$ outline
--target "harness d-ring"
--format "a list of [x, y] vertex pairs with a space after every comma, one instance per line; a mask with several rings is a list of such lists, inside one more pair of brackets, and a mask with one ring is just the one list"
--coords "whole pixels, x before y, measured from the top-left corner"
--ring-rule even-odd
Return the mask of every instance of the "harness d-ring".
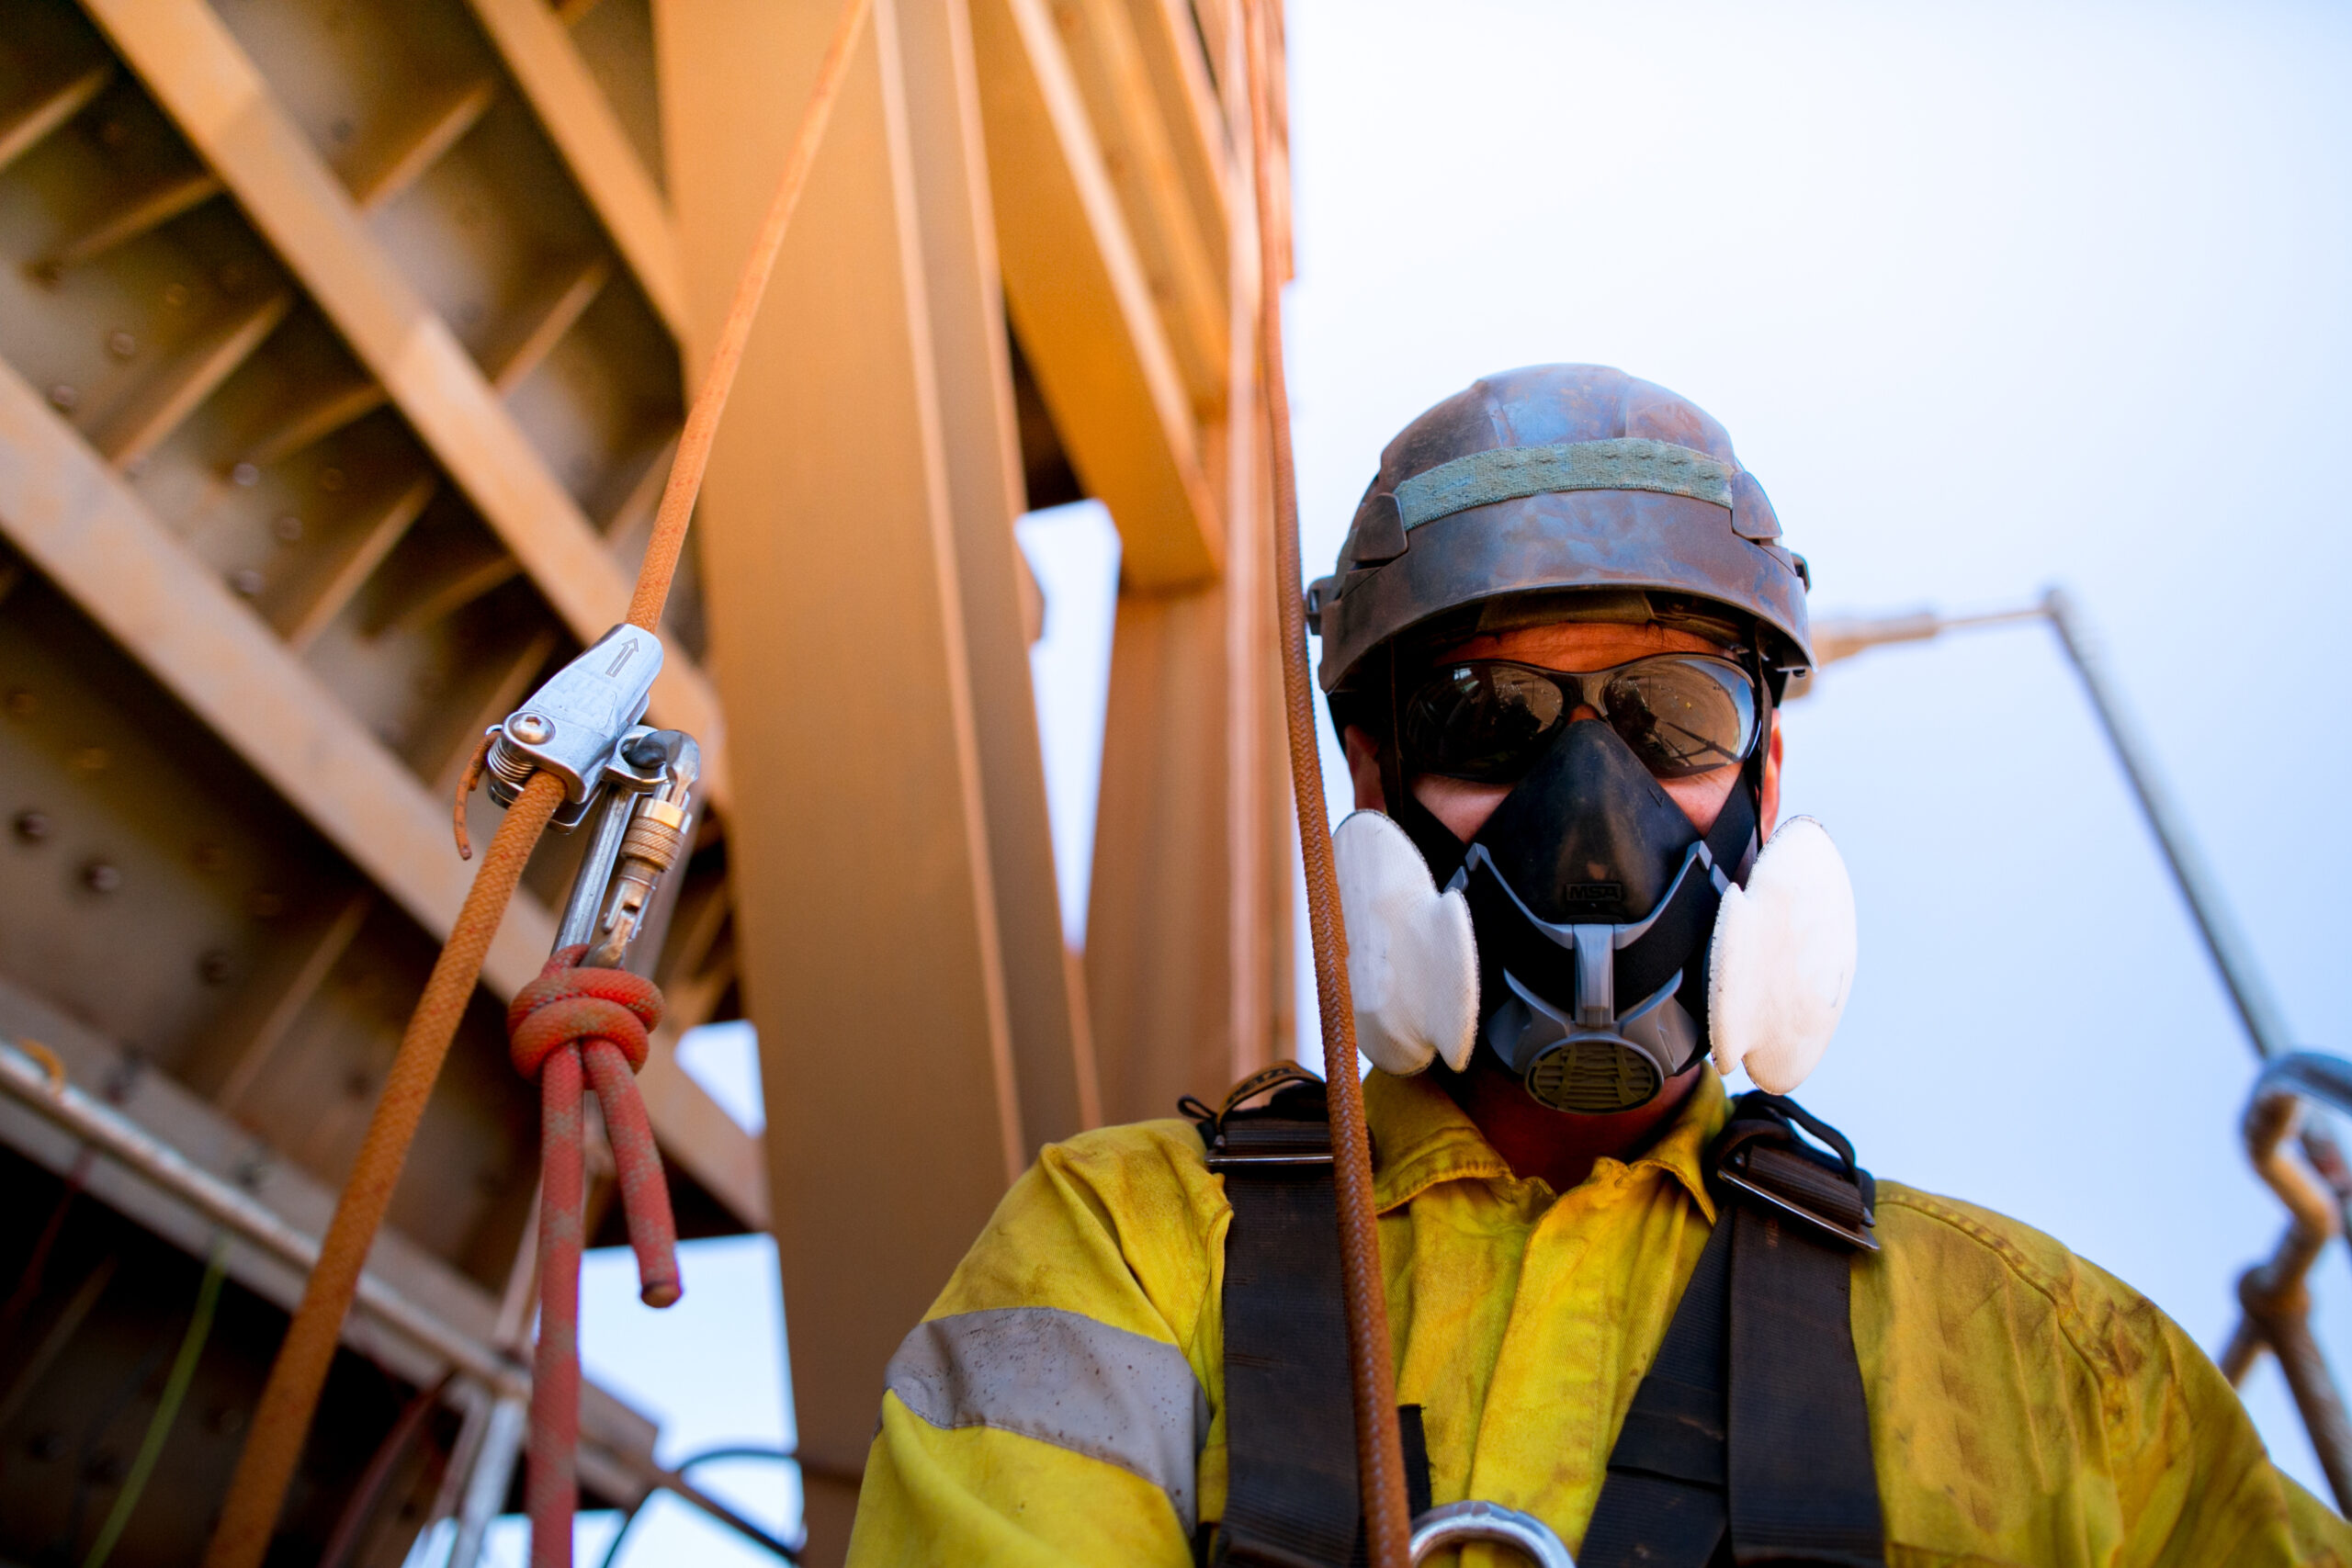
[[1531, 1515], [1488, 1502], [1470, 1500], [1431, 1508], [1413, 1521], [1409, 1543], [1410, 1562], [1419, 1565], [1435, 1551], [1476, 1540], [1511, 1546], [1522, 1553], [1539, 1568], [1577, 1568], [1571, 1554], [1550, 1527]]

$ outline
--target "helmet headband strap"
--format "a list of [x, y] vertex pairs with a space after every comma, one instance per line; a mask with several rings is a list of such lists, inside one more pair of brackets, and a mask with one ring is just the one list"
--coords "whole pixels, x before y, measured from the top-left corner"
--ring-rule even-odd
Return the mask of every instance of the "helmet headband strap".
[[1396, 485], [1394, 498], [1405, 530], [1469, 509], [1544, 493], [1597, 490], [1639, 490], [1682, 496], [1731, 510], [1735, 507], [1734, 467], [1691, 448], [1645, 438], [1628, 437], [1567, 444], [1497, 448], [1464, 455]]

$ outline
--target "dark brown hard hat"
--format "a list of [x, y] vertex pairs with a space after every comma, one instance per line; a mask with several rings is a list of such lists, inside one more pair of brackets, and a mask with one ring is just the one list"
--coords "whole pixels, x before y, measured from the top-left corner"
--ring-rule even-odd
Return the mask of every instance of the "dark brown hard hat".
[[1542, 618], [1575, 618], [1580, 599], [1607, 618], [1673, 619], [1678, 606], [1754, 630], [1766, 666], [1792, 674], [1811, 668], [1805, 562], [1780, 543], [1780, 525], [1760, 485], [1740, 467], [1723, 426], [1685, 398], [1609, 367], [1546, 364], [1488, 376], [1422, 413], [1391, 442], [1353, 520], [1334, 574], [1309, 589], [1309, 606], [1324, 642], [1318, 679], [1326, 693], [1341, 689], [1370, 651], [1453, 612], [1538, 595], [1572, 594]]

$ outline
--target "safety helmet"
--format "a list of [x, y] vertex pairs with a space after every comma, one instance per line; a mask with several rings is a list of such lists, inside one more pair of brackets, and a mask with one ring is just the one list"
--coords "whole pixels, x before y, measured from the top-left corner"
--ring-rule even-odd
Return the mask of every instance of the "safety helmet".
[[1724, 427], [1689, 400], [1611, 367], [1536, 365], [1485, 378], [1425, 412], [1391, 441], [1356, 512], [1333, 574], [1309, 588], [1309, 617], [1324, 642], [1318, 679], [1326, 694], [1341, 694], [1364, 674], [1366, 656], [1403, 635], [1442, 627], [1464, 637], [1532, 619], [1603, 618], [1722, 625], [1737, 641], [1754, 636], [1758, 657], [1773, 686], [1811, 669], [1806, 562], [1781, 543], [1781, 527], [1764, 491], [1738, 462]]
[[[1556, 724], [1474, 837], [1464, 840], [1408, 787], [1399, 735], [1408, 675], [1430, 691], [1416, 663], [1480, 634], [1564, 619], [1657, 623], [1713, 640], [1776, 702], [1789, 678], [1811, 670], [1804, 561], [1782, 546], [1772, 507], [1716, 422], [1684, 398], [1607, 367], [1552, 364], [1487, 378], [1420, 415], [1390, 443], [1352, 523], [1335, 573], [1310, 589], [1309, 606], [1325, 643], [1320, 675], [1336, 728], [1362, 722], [1376, 738], [1392, 832], [1351, 819], [1337, 850], [1351, 931], [1365, 927], [1357, 991], [1360, 1037], [1402, 1044], [1392, 1070], [1418, 1070], [1437, 1051], [1457, 1070], [1482, 1051], [1516, 1074], [1537, 1102], [1566, 1112], [1605, 1113], [1645, 1105], [1708, 1049], [1717, 919], [1758, 860], [1765, 749], [1750, 727], [1740, 780], [1704, 830], [1663, 792], [1614, 720]], [[1381, 998], [1443, 1006], [1399, 1023], [1380, 1012]], [[1415, 985], [1385, 984], [1398, 953], [1421, 959]], [[1442, 703], [1448, 682], [1483, 680], [1467, 664], [1436, 679]], [[1403, 895], [1366, 900], [1376, 886]]]

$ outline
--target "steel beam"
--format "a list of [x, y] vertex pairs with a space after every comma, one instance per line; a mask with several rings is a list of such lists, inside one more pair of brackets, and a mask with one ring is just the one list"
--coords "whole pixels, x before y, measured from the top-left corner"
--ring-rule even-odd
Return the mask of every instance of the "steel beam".
[[[1205, 433], [1206, 465], [1224, 499], [1228, 547], [1222, 581], [1184, 593], [1123, 591], [1118, 604], [1096, 827], [1086, 964], [1107, 1119], [1116, 1122], [1167, 1115], [1184, 1092], [1214, 1100], [1227, 1085], [1295, 1049], [1291, 1002], [1292, 833], [1271, 578], [1272, 502], [1255, 358], [1258, 263], [1252, 204], [1236, 202], [1227, 234], [1229, 308], [1225, 416]], [[1228, 176], [1247, 189], [1247, 164], [1235, 163]], [[1246, 124], [1229, 139], [1247, 154]]]
[[[571, 497], [522, 433], [480, 367], [369, 235], [354, 203], [273, 95], [255, 65], [205, 0], [87, 0], [86, 10], [298, 278], [577, 637], [591, 642], [623, 617], [631, 587]], [[725, 746], [716, 701], [703, 674], [673, 648], [655, 688], [654, 711], [663, 724], [692, 731], [703, 745], [708, 785], [722, 806], [726, 798]]]
[[989, 854], [1024, 1134], [1031, 1147], [1066, 1137], [1102, 1121], [1093, 1048], [1079, 965], [1065, 945], [1023, 607], [1025, 571], [1012, 527], [1025, 502], [967, 0], [899, 0], [899, 19], [907, 88], [910, 158], [944, 461]]
[[468, 0], [470, 8], [516, 80], [540, 123], [659, 314], [674, 336], [683, 333], [686, 318], [684, 276], [673, 221], [665, 202], [556, 13], [541, 0]]
[[975, 0], [972, 17], [1005, 293], [1012, 321], [1075, 468], [1089, 491], [1106, 503], [1122, 536], [1122, 582], [1134, 589], [1166, 590], [1196, 585], [1214, 579], [1224, 558], [1223, 529], [1215, 491], [1203, 465], [1193, 399], [1152, 294], [1149, 272], [1126, 221], [1073, 66], [1046, 0]]
[[[194, 553], [178, 540], [13, 368], [0, 364], [0, 446], [17, 458], [0, 466], [0, 532], [431, 933], [445, 933], [470, 883], [472, 869], [453, 854], [447, 807], [429, 800], [413, 773], [349, 713]], [[546, 911], [519, 897], [489, 953], [484, 980], [504, 995], [536, 976], [552, 941], [555, 925]]]
[[[0, 465], [0, 532], [436, 940], [447, 934], [470, 884], [473, 870], [452, 852], [447, 807], [429, 796], [412, 773], [345, 709], [255, 615], [147, 510], [142, 501], [12, 368], [0, 364], [0, 448], [17, 459]], [[662, 1145], [748, 1224], [759, 1224], [766, 1211], [758, 1146], [663, 1052], [647, 1066], [648, 1105]], [[483, 983], [503, 998], [537, 975], [554, 939], [554, 919], [525, 895], [513, 903], [485, 961]]]
[[[854, 1476], [863, 1469], [888, 1356], [926, 1307], [1030, 1152], [1012, 1043], [970, 637], [959, 572], [958, 472], [987, 476], [1001, 450], [950, 457], [989, 423], [945, 413], [971, 388], [947, 385], [931, 291], [956, 286], [965, 310], [978, 282], [925, 276], [927, 188], [915, 152], [903, 38], [937, 16], [882, 0], [858, 50], [752, 338], [702, 499], [703, 562], [740, 794], [728, 839], [743, 993], [762, 1042], [774, 1218], [790, 1318], [795, 1402], [802, 1449], [819, 1470]], [[833, 6], [777, 6], [756, 0], [661, 0], [655, 8], [667, 152], [694, 314], [689, 360], [706, 360], [750, 237], [770, 197], [832, 22]], [[811, 1488], [811, 1562], [839, 1557], [846, 1521], [847, 1491]]]

